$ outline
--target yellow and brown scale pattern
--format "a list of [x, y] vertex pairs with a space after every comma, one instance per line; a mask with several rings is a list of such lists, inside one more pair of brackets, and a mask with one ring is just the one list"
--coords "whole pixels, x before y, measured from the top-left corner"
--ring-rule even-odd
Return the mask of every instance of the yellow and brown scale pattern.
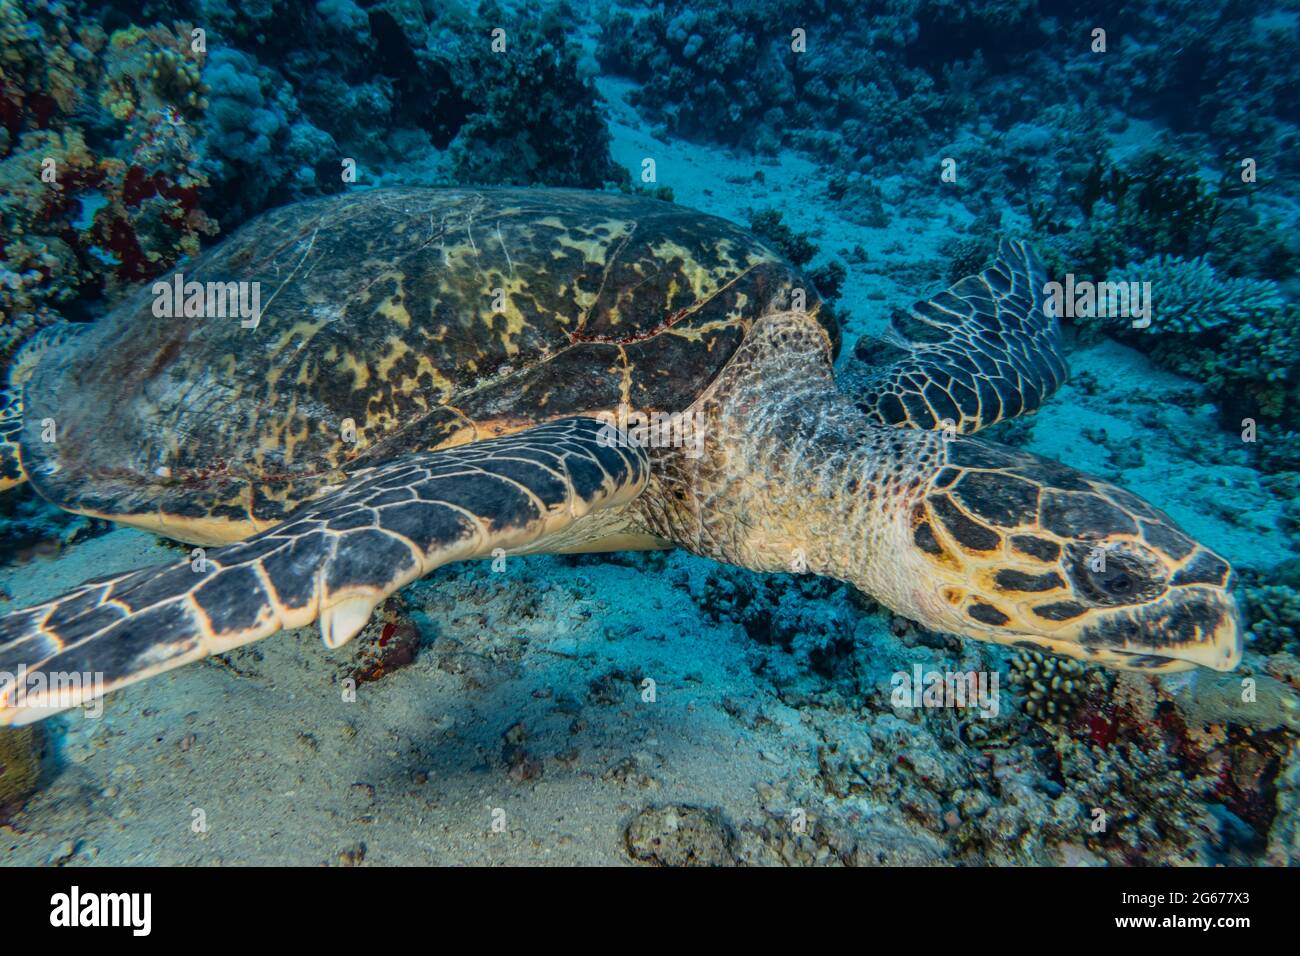
[[1022, 241], [1002, 240], [996, 261], [981, 274], [964, 278], [932, 298], [915, 303], [910, 312], [895, 311], [883, 344], [899, 351], [893, 361], [879, 357], [869, 366], [850, 375], [849, 381], [863, 411], [880, 423], [929, 429], [950, 426], [960, 433], [970, 433], [1035, 410], [1068, 379], [1058, 320], [1043, 313], [1046, 272], [1031, 247]]
[[[1136, 615], [1108, 618], [1072, 640], [1099, 656], [1143, 635], [1149, 643], [1164, 634], [1185, 634], [1179, 627], [1140, 627], [1140, 609], [1148, 604], [1157, 608], [1145, 619], [1189, 612], [1184, 606], [1162, 606], [1155, 602], [1172, 589], [1200, 586], [1229, 587], [1232, 570], [1226, 561], [1182, 533], [1168, 516], [1131, 493], [1089, 477], [1066, 466], [1001, 447], [958, 439], [947, 444], [947, 463], [935, 477], [923, 504], [917, 504], [911, 517], [913, 543], [950, 574], [953, 582], [939, 589], [942, 598], [977, 623], [1036, 635], [1046, 628], [1059, 628], [1062, 637], [1070, 636], [1075, 623], [1093, 620], [1092, 609], [1134, 607]], [[1098, 588], [1097, 582], [1107, 568], [1133, 583], [1121, 596]], [[1024, 638], [1024, 647], [1053, 649], [1050, 638]], [[1209, 638], [1223, 620], [1209, 617], [1200, 631]], [[1097, 553], [1107, 554], [1098, 574], [1088, 573]], [[1094, 554], [1092, 542], [1107, 543]]]
[[[198, 543], [233, 541], [281, 520], [297, 505], [337, 484], [347, 473], [410, 451], [446, 447], [519, 430], [542, 421], [627, 405], [646, 411], [687, 407], [723, 367], [759, 314], [787, 304], [792, 287], [803, 286], [814, 310], [816, 295], [794, 268], [733, 224], [660, 201], [577, 191], [384, 189], [307, 202], [272, 211], [180, 270], [187, 282], [259, 282], [262, 313], [255, 328], [244, 328], [237, 316], [156, 318], [151, 288], [139, 292], [40, 366], [29, 384], [22, 459], [40, 492], [65, 508], [112, 517]], [[41, 442], [41, 421], [55, 421], [57, 441]]]

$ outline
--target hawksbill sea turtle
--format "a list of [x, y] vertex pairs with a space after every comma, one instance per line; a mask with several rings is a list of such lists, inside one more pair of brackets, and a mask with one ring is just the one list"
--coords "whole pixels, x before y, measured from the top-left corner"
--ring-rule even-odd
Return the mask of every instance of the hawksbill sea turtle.
[[[849, 582], [900, 614], [937, 630], [1143, 672], [1235, 667], [1242, 649], [1229, 565], [1135, 495], [1052, 461], [967, 436], [983, 427], [1036, 409], [1066, 378], [1058, 323], [1043, 310], [1044, 271], [1026, 244], [1005, 240], [992, 267], [894, 317], [895, 360], [879, 362], [852, 396], [838, 390], [831, 368], [839, 331], [802, 275], [773, 250], [734, 224], [659, 200], [562, 190], [412, 188], [356, 192], [272, 210], [183, 267], [187, 282], [260, 282], [261, 321], [205, 317], [156, 318], [147, 286], [94, 324], [57, 326], [34, 340], [15, 363], [0, 425], [0, 488], [26, 480], [50, 503], [207, 547], [200, 558], [103, 578], [0, 620], [0, 673], [97, 674], [107, 691], [318, 619], [325, 644], [336, 648], [357, 635], [383, 598], [446, 563], [491, 555], [674, 547], [763, 572], [799, 568]], [[693, 415], [704, 433], [700, 446], [631, 440], [608, 416], [626, 410]], [[29, 692], [15, 679], [0, 689], [0, 723], [25, 723], [81, 702], [78, 693]]]

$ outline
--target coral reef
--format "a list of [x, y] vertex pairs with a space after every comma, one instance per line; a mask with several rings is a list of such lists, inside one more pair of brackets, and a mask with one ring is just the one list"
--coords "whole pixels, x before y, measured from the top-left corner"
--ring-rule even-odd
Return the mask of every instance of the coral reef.
[[1252, 641], [1251, 646], [1263, 654], [1286, 652], [1300, 657], [1300, 588], [1291, 583], [1282, 583], [1244, 584], [1239, 591], [1242, 609]]
[[205, 167], [212, 181], [211, 199], [225, 211], [225, 220], [234, 225], [273, 205], [343, 188], [342, 159], [349, 154], [341, 152], [333, 139], [302, 115], [294, 93], [275, 71], [260, 65], [253, 56], [235, 49], [215, 49], [204, 74], [209, 90]]
[[[971, 193], [1015, 195], [1021, 203], [1071, 192], [1105, 151], [1099, 145], [1111, 133], [1123, 132], [1128, 116], [1164, 119], [1172, 136], [1198, 149], [1212, 148], [1218, 169], [1238, 168], [1243, 143], [1259, 156], [1277, 157], [1281, 173], [1295, 161], [1295, 110], [1288, 106], [1300, 79], [1293, 57], [1275, 71], [1260, 66], [1278, 58], [1268, 51], [1293, 41], [1281, 19], [1264, 29], [1247, 8], [1135, 14], [1112, 26], [1108, 44], [1124, 44], [1124, 55], [1093, 49], [1088, 40], [1097, 24], [1095, 13], [1076, 5], [1055, 5], [1050, 28], [1027, 3], [967, 3], [915, 0], [862, 10], [820, 3], [812, 11], [788, 0], [764, 0], [738, 10], [720, 0], [698, 3], [668, 0], [644, 10], [621, 10], [604, 15], [597, 51], [602, 68], [643, 81], [629, 99], [667, 132], [771, 153], [781, 146], [798, 147], [845, 171], [864, 166], [899, 166], [933, 154], [955, 156], [981, 171]], [[1189, 254], [1169, 247], [1144, 253]], [[1190, 222], [1150, 226], [1180, 230]], [[1121, 59], [1123, 68], [1103, 69]]]
[[0, 521], [3, 521], [4, 535], [0, 542], [0, 564], [56, 554], [62, 548], [82, 539], [104, 531], [111, 527], [109, 522], [63, 511], [50, 504], [26, 487], [20, 487], [0, 496]]
[[1022, 706], [1025, 713], [1036, 720], [1052, 722], [1068, 719], [1087, 693], [1093, 681], [1101, 682], [1105, 678], [1078, 661], [1022, 649], [1013, 655], [1010, 662], [1010, 681], [1013, 687], [1021, 691], [1025, 697]]
[[[451, 174], [458, 182], [600, 188], [625, 182], [628, 174], [611, 159], [609, 135], [598, 107], [599, 99], [590, 83], [578, 74], [576, 49], [568, 41], [568, 26], [557, 18], [513, 22], [508, 30], [510, 55], [497, 55], [481, 45], [443, 54], [443, 59], [472, 111], [450, 148]], [[489, 22], [508, 22], [500, 13], [485, 7], [479, 14]]]
[[[1010, 653], [962, 644], [962, 663], [946, 659], [955, 649], [940, 635], [902, 633], [902, 643], [877, 637], [878, 609], [795, 577], [799, 590], [724, 567], [684, 582], [702, 611], [720, 622], [735, 621], [757, 642], [752, 665], [818, 735], [816, 791], [788, 787], [769, 797], [770, 825], [736, 827], [736, 858], [743, 862], [876, 863], [873, 848], [893, 862], [1074, 863], [1152, 864], [1203, 863], [1258, 852], [1274, 820], [1273, 785], [1287, 741], [1294, 739], [1300, 698], [1282, 679], [1256, 673], [1254, 700], [1243, 700], [1240, 675], [1204, 675], [1166, 688], [1144, 676], [1097, 671], [1075, 661], [1024, 651]], [[1021, 705], [993, 722], [949, 711], [895, 712], [889, 708], [888, 675], [921, 659], [937, 669], [1000, 671]], [[745, 727], [763, 727], [762, 709], [735, 701], [730, 712]], [[790, 831], [790, 807], [812, 807], [805, 832]], [[876, 817], [869, 838], [858, 820], [864, 812], [878, 814], [890, 807], [890, 818]], [[922, 853], [918, 831], [936, 842]]]
[[[212, 151], [227, 167], [211, 174], [240, 220], [265, 208], [269, 192], [280, 202], [343, 188], [341, 164], [345, 157], [356, 162], [358, 184], [404, 181], [601, 187], [626, 181], [626, 172], [613, 163], [598, 94], [579, 70], [569, 22], [559, 8], [523, 15], [486, 1], [474, 12], [458, 5], [424, 6], [391, 0], [361, 7], [348, 0], [332, 0], [275, 12], [276, 19], [295, 18], [296, 32], [260, 30], [245, 12], [220, 26], [241, 41], [239, 49], [213, 56], [210, 99], [217, 124]], [[246, 172], [256, 168], [260, 182], [251, 187]]]
[[[144, 825], [183, 762], [189, 790], [229, 787], [242, 829], [210, 837], [208, 854], [270, 853], [274, 842], [253, 840], [267, 793], [300, 792], [295, 816], [265, 822], [293, 853], [343, 819], [366, 825], [313, 857], [350, 866], [424, 852], [488, 863], [557, 853], [659, 865], [1140, 864], [1300, 862], [1300, 571], [1274, 554], [1299, 532], [1300, 246], [1294, 236], [1300, 83], [1293, 17], [1238, 4], [1173, 13], [1147, 5], [1108, 13], [1111, 54], [1088, 49], [1095, 7], [1000, 0], [904, 0], [884, 5], [666, 0], [621, 5], [590, 23], [570, 4], [434, 3], [423, 0], [103, 0], [99, 2], [0, 0], [0, 361], [59, 317], [90, 321], [120, 295], [274, 204], [374, 184], [514, 183], [615, 189], [673, 201], [673, 186], [633, 184], [615, 160], [652, 137], [684, 174], [672, 184], [690, 204], [739, 219], [802, 269], [831, 309], [877, 303], [981, 271], [1003, 234], [1031, 235], [1054, 277], [1153, 283], [1154, 317], [1148, 330], [1110, 319], [1067, 318], [1071, 346], [1111, 335], [1192, 380], [1159, 392], [1165, 406], [1215, 403], [1232, 434], [1175, 427], [1153, 400], [1129, 418], [1104, 417], [1101, 405], [1130, 403], [1095, 364], [1064, 394], [1099, 475], [1187, 470], [1212, 488], [1199, 503], [1164, 497], [1230, 546], [1250, 638], [1240, 672], [1164, 678], [1112, 674], [1034, 652], [958, 641], [897, 619], [848, 586], [795, 573], [764, 576], [669, 553], [510, 559], [509, 569], [446, 568], [386, 603], [350, 647], [319, 662], [315, 632], [240, 649], [123, 701], [107, 721], [58, 724], [60, 757], [78, 765], [58, 793], [27, 800], [42, 771], [39, 735], [0, 730], [0, 813], [29, 814], [11, 833], [24, 861], [93, 859], [80, 837], [100, 824], [105, 856], [137, 852], [114, 838], [122, 809]], [[55, 511], [25, 487], [0, 500], [0, 564], [16, 600], [46, 566], [27, 563], [104, 529], [104, 523]], [[916, 666], [1001, 677], [1003, 711], [989, 720], [955, 709], [894, 707], [889, 683]], [[1060, 419], [1045, 411], [991, 428], [989, 439], [1039, 449]], [[621, 103], [612, 143], [592, 63], [653, 128], [636, 131]], [[481, 839], [485, 791], [507, 809], [515, 844]], [[1130, 393], [1150, 367], [1130, 355], [1112, 366]], [[383, 822], [400, 816], [430, 827], [428, 846]], [[172, 828], [149, 835], [183, 862], [199, 851], [174, 841]], [[196, 763], [221, 733], [230, 766]], [[880, 362], [882, 343], [863, 335], [856, 358]], [[340, 678], [362, 685], [354, 709], [337, 698]], [[1236, 440], [1244, 417], [1261, 423], [1254, 446]], [[583, 802], [582, 834], [557, 832]], [[240, 698], [270, 712], [199, 704]], [[66, 549], [56, 568], [106, 541]], [[1258, 182], [1241, 178], [1244, 158], [1258, 160]], [[157, 748], [185, 720], [168, 760]], [[641, 696], [647, 678], [661, 691], [653, 708]], [[73, 791], [95, 779], [91, 807]], [[724, 146], [684, 149], [675, 136]], [[1241, 501], [1274, 499], [1255, 516]]]
[[114, 294], [122, 285], [159, 274], [184, 255], [196, 253], [200, 235], [216, 233], [216, 224], [199, 208], [199, 192], [207, 181], [199, 165], [194, 124], [207, 108], [200, 76], [204, 56], [192, 50], [187, 26], [124, 29], [107, 36], [97, 25], [80, 23], [72, 7], [59, 3], [26, 5], [4, 0], [0, 4], [0, 179], [6, 197], [0, 204], [0, 328], [0, 358], [9, 356], [34, 330], [54, 322], [63, 311], [80, 312], [101, 296]]
[[1300, 740], [1293, 742], [1283, 762], [1284, 769], [1277, 776], [1277, 815], [1269, 834], [1266, 858], [1270, 864], [1278, 866], [1300, 866]]
[[[158, 276], [219, 229], [205, 210], [220, 209], [220, 225], [227, 230], [273, 205], [387, 179], [585, 186], [625, 185], [626, 172], [612, 161], [598, 96], [577, 68], [577, 55], [559, 16], [515, 16], [488, 2], [475, 15], [450, 7], [435, 12], [394, 0], [365, 11], [347, 0], [309, 4], [269, 3], [237, 11], [194, 1], [167, 3], [156, 9], [171, 25], [131, 23], [108, 33], [70, 4], [1, 1], [0, 13], [0, 182], [5, 192], [0, 207], [0, 361], [36, 330], [61, 318], [90, 317], [126, 285]], [[104, 21], [119, 23], [143, 12], [125, 4]], [[492, 47], [493, 28], [504, 29], [505, 49]]]
[[[632, 95], [632, 102], [671, 132], [691, 138], [714, 140], [771, 154], [787, 143], [849, 163], [887, 158], [896, 160], [914, 156], [930, 125], [943, 119], [943, 103], [927, 73], [902, 61], [903, 43], [891, 42], [892, 37], [906, 38], [916, 30], [903, 15], [882, 14], [864, 31], [851, 11], [827, 5], [813, 19], [788, 0], [736, 7], [720, 0], [698, 3], [669, 0], [659, 9], [639, 18], [621, 10], [604, 19], [597, 55], [603, 68], [647, 82]], [[774, 22], [785, 30], [772, 31]]]
[[1226, 176], [1216, 184], [1205, 178], [1203, 154], [1162, 137], [1156, 143], [1119, 161], [1102, 155], [1094, 147], [1078, 144], [1078, 155], [1093, 156], [1090, 164], [1071, 163], [1069, 174], [1051, 188], [1049, 183], [1038, 182], [1027, 205], [1031, 231], [1038, 237], [1051, 274], [1059, 277], [1070, 271], [1078, 277], [1099, 280], [1121, 267], [1146, 260], [1212, 258], [1216, 272], [1262, 279], [1289, 275], [1300, 262], [1300, 249], [1277, 211], [1263, 211], [1254, 202], [1254, 184], [1236, 183]]
[[1167, 256], [1160, 256], [1129, 265], [1107, 276], [1107, 281], [1130, 282], [1151, 281], [1153, 314], [1152, 323], [1157, 333], [1189, 336], [1201, 334], [1225, 326], [1274, 321], [1284, 305], [1276, 281], [1220, 276], [1205, 258], [1188, 260]]
[[[1294, 418], [1295, 285], [1262, 285], [1296, 272], [1300, 250], [1277, 205], [1254, 202], [1264, 180], [1242, 179], [1240, 142], [1288, 167], [1297, 153], [1293, 113], [1275, 97], [1300, 85], [1295, 63], [1266, 76], [1242, 54], [1284, 41], [1278, 24], [1260, 27], [1242, 9], [1177, 18], [1141, 17], [1126, 25], [1124, 69], [1100, 70], [1101, 53], [1060, 39], [1095, 27], [1081, 9], [1059, 8], [1062, 30], [1047, 31], [1018, 4], [957, 5], [919, 0], [851, 17], [833, 5], [811, 17], [786, 0], [770, 0], [736, 12], [720, 1], [693, 5], [669, 0], [641, 14], [622, 10], [605, 16], [597, 52], [603, 68], [642, 81], [628, 99], [665, 132], [771, 154], [784, 146], [802, 150], [827, 164], [828, 192], [850, 219], [875, 228], [889, 222], [876, 185], [859, 171], [868, 163], [879, 173], [927, 158], [950, 157], [979, 176], [957, 178], [956, 195], [976, 219], [953, 247], [948, 280], [976, 272], [1005, 228], [1001, 210], [1009, 198], [1037, 238], [1051, 273], [1095, 280], [1158, 271], [1157, 296], [1183, 317], [1174, 336], [1140, 341], [1119, 328], [1105, 330], [1152, 349], [1158, 361], [1205, 384], [1229, 414], [1266, 419]], [[1130, 122], [1117, 111], [1168, 123], [1153, 145], [1124, 152], [1105, 148]], [[1196, 81], [1190, 101], [1177, 93], [1189, 80], [1179, 69], [1197, 58], [1217, 64], [1216, 82]], [[1268, 188], [1298, 198], [1279, 170], [1268, 170]], [[1165, 56], [1170, 33], [1187, 44]], [[1051, 56], [1070, 64], [1061, 72], [1046, 67]]]
[[[1199, 174], [1192, 159], [1162, 146], [1155, 146], [1121, 165], [1097, 158], [1069, 194], [1069, 200], [1083, 217], [1083, 228], [1068, 237], [1067, 254], [1076, 271], [1093, 277], [1103, 275], [1112, 265], [1154, 255], [1187, 256], [1198, 255], [1210, 247], [1222, 208], [1219, 198]], [[1035, 222], [1038, 230], [1052, 231], [1048, 222]]]
[[1143, 349], [1158, 363], [1205, 384], [1234, 420], [1246, 417], [1295, 421], [1296, 402], [1300, 399], [1300, 375], [1294, 359], [1300, 347], [1300, 313], [1295, 305], [1287, 302], [1276, 281], [1221, 275], [1206, 258], [1185, 259], [1160, 255], [1109, 273], [1108, 283], [1150, 283], [1151, 307], [1150, 326], [1136, 329], [1128, 315], [1076, 319], [1083, 329], [1105, 328], [1108, 332]]
[[[1088, 808], [1098, 827], [1083, 842], [1095, 851], [1115, 853], [1118, 862], [1205, 863], [1198, 846], [1211, 839], [1217, 827], [1206, 806], [1206, 800], [1214, 791], [1215, 779], [1205, 776], [1188, 776], [1179, 757], [1160, 742], [1147, 740], [1124, 740], [1105, 746], [1074, 740], [1061, 746], [1061, 776], [1081, 807]], [[1152, 860], [1153, 849], [1160, 856]]]
[[763, 645], [774, 645], [790, 652], [801, 667], [827, 678], [837, 678], [834, 684], [853, 685], [861, 677], [855, 656], [861, 646], [855, 635], [858, 625], [848, 587], [823, 578], [775, 575], [757, 579], [736, 569], [721, 566], [689, 581], [684, 585], [708, 620], [734, 622], [749, 638]]
[[1122, 106], [1135, 115], [1160, 116], [1172, 129], [1196, 136], [1233, 167], [1239, 162], [1241, 144], [1255, 144], [1263, 155], [1275, 156], [1280, 171], [1296, 169], [1297, 92], [1300, 88], [1300, 70], [1294, 56], [1278, 55], [1295, 43], [1294, 25], [1285, 18], [1257, 18], [1244, 6], [1180, 6], [1177, 16], [1134, 16], [1125, 18], [1126, 54], [1094, 72], [1097, 79]]

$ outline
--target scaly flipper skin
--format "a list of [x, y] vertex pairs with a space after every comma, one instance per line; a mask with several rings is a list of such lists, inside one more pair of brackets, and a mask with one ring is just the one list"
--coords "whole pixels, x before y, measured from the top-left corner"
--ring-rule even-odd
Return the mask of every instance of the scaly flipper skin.
[[909, 350], [894, 364], [877, 363], [864, 375], [851, 372], [842, 384], [865, 412], [882, 424], [941, 430], [948, 421], [961, 433], [972, 433], [997, 422], [1035, 411], [1068, 377], [1058, 320], [1043, 312], [1045, 272], [1031, 248], [1021, 241], [1002, 241], [995, 264], [981, 274], [963, 278], [946, 291], [914, 305], [910, 314], [896, 313], [884, 342]]
[[22, 417], [21, 388], [11, 387], [0, 390], [0, 492], [27, 481], [27, 477], [21, 463], [19, 440], [22, 430]]
[[[12, 614], [0, 621], [0, 673], [44, 674], [52, 687], [56, 674], [100, 675], [104, 692], [320, 618], [326, 645], [337, 648], [359, 632], [380, 600], [441, 565], [494, 552], [529, 550], [546, 537], [571, 528], [589, 514], [623, 506], [644, 490], [650, 466], [643, 450], [605, 445], [599, 420], [570, 417], [493, 441], [403, 457], [358, 475], [339, 490], [300, 507], [286, 522], [240, 543], [210, 551], [203, 561], [151, 568], [88, 583], [53, 601]], [[54, 700], [49, 692], [23, 695], [20, 683], [0, 688], [0, 724], [24, 724], [83, 702], [96, 689], [89, 679]]]
[[30, 480], [23, 465], [20, 447], [23, 428], [23, 388], [40, 362], [81, 333], [88, 326], [66, 322], [62, 322], [41, 329], [24, 344], [14, 357], [8, 369], [8, 386], [0, 390], [0, 492]]

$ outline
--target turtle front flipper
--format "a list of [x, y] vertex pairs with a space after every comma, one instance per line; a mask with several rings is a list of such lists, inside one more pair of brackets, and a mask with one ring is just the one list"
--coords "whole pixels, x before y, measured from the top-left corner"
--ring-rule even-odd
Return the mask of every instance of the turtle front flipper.
[[21, 389], [16, 387], [0, 389], [0, 491], [6, 490], [27, 481], [27, 476], [22, 466], [19, 448], [19, 440], [22, 430], [22, 416]]
[[883, 424], [932, 429], [954, 426], [959, 433], [972, 433], [997, 422], [1036, 410], [1068, 378], [1058, 319], [1045, 311], [1045, 270], [1029, 246], [1021, 241], [1002, 241], [994, 265], [980, 274], [964, 278], [933, 298], [916, 303], [909, 313], [896, 312], [881, 347], [896, 347], [902, 353], [893, 365], [875, 358], [866, 372], [849, 371], [841, 384], [867, 414]]
[[195, 560], [91, 581], [64, 596], [0, 619], [0, 675], [25, 675], [22, 683], [0, 679], [0, 724], [27, 724], [116, 688], [319, 618], [323, 641], [332, 648], [344, 644], [363, 628], [376, 604], [406, 584], [444, 564], [494, 553], [536, 550], [543, 538], [572, 527], [588, 515], [625, 505], [643, 490], [650, 474], [645, 451], [610, 443], [606, 426], [592, 418], [568, 418], [492, 441], [400, 458], [358, 474], [339, 490], [301, 506], [282, 524], [245, 541], [197, 555]]

